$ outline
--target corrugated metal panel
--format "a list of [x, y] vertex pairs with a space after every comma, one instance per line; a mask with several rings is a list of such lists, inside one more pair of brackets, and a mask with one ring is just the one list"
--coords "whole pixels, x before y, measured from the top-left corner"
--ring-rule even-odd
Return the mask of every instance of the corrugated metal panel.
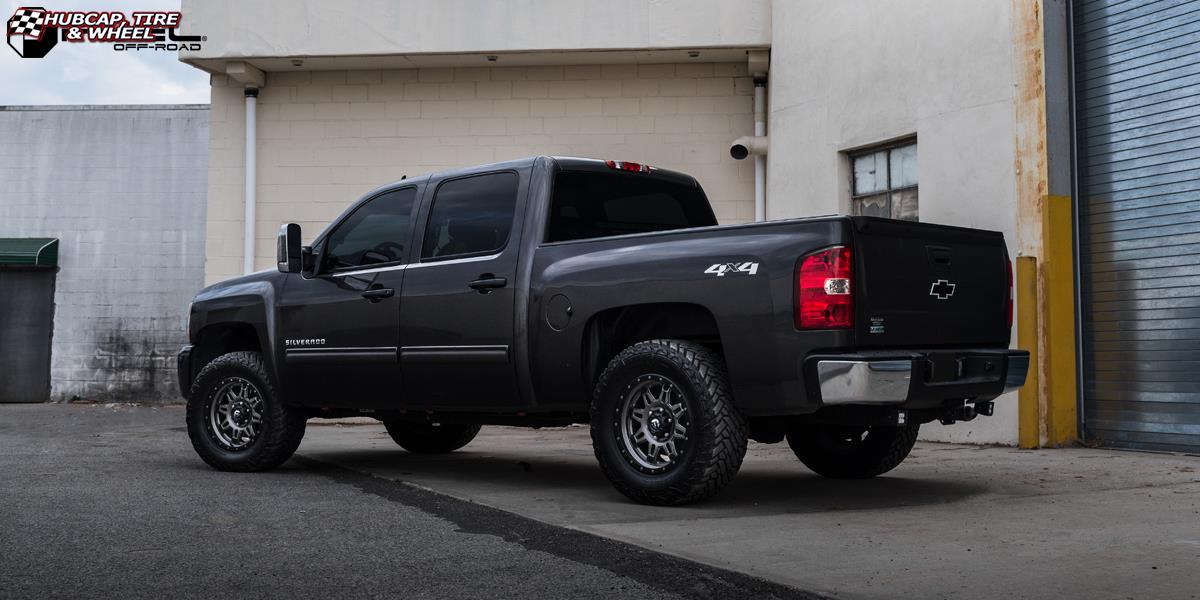
[[1079, 182], [1079, 229], [1082, 288], [1084, 436], [1089, 441], [1120, 447], [1193, 451], [1200, 449], [1200, 0], [1075, 0], [1073, 17]]

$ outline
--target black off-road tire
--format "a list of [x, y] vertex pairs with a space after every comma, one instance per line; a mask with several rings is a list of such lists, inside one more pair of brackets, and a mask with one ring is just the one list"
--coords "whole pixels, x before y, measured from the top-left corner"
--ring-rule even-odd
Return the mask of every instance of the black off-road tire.
[[[292, 456], [303, 438], [307, 418], [302, 409], [284, 404], [258, 352], [240, 351], [219, 356], [202, 368], [190, 390], [186, 413], [187, 430], [194, 449], [207, 464], [221, 471], [249, 472], [269, 470], [278, 466]], [[208, 422], [208, 406], [224, 382], [233, 377], [245, 379], [257, 388], [263, 400], [261, 431], [249, 445], [241, 449], [231, 451], [221, 446], [212, 432]]]
[[481, 430], [481, 426], [477, 424], [438, 424], [398, 420], [384, 421], [386, 429], [393, 441], [409, 452], [421, 454], [436, 454], [453, 452], [469, 444]]
[[[637, 343], [625, 349], [610, 361], [598, 380], [591, 405], [590, 429], [595, 454], [603, 472], [618, 491], [636, 502], [654, 505], [682, 505], [711, 497], [732, 481], [740, 468], [747, 449], [748, 425], [744, 417], [734, 406], [724, 361], [718, 354], [700, 344], [674, 340], [659, 339]], [[690, 422], [684, 451], [678, 461], [668, 466], [664, 472], [647, 473], [631, 458], [621, 436], [622, 418], [621, 413], [627, 390], [639, 377], [660, 376], [668, 379], [680, 389], [687, 405]]]
[[787, 441], [796, 456], [805, 466], [824, 477], [838, 479], [858, 479], [875, 477], [891, 470], [897, 466], [908, 456], [916, 441], [920, 426], [916, 424], [898, 427], [846, 427], [830, 425], [805, 424], [794, 427], [787, 435]]

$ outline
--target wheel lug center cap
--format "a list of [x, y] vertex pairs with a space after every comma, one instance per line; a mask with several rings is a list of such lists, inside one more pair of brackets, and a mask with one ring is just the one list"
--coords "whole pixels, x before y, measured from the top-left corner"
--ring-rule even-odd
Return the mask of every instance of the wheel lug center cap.
[[647, 424], [650, 433], [657, 438], [663, 438], [673, 427], [673, 419], [660, 410], [655, 410], [651, 415]]

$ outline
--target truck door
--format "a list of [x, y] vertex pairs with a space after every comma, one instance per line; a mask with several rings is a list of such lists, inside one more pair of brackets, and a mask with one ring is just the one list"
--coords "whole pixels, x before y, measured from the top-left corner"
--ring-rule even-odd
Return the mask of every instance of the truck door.
[[513, 357], [514, 307], [521, 218], [524, 208], [517, 198], [525, 193], [517, 172], [503, 171], [442, 180], [422, 212], [424, 224], [419, 259], [406, 269], [405, 292], [401, 308], [401, 360], [407, 405], [464, 410], [503, 410], [519, 403]]
[[280, 346], [284, 361], [285, 387], [288, 397], [307, 404], [324, 406], [401, 408], [401, 373], [398, 360], [400, 301], [405, 265], [409, 251], [418, 187], [412, 186], [386, 191], [362, 203], [335, 226], [313, 249], [318, 263], [312, 276], [291, 275], [279, 303], [283, 340]]

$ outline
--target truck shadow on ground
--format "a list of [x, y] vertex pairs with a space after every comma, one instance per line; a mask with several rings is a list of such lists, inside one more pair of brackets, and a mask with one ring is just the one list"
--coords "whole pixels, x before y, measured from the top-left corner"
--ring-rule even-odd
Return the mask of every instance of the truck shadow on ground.
[[[462, 497], [509, 499], [523, 497], [532, 502], [628, 502], [613, 489], [591, 457], [574, 454], [559, 458], [548, 458], [529, 452], [473, 452], [466, 450], [447, 455], [418, 455], [399, 450], [325, 450], [306, 452], [299, 453], [308, 458], [384, 478], [401, 481]], [[765, 464], [748, 465], [727, 488], [710, 501], [695, 505], [690, 509], [766, 513], [798, 513], [880, 509], [953, 503], [989, 491], [986, 485], [947, 478], [905, 476], [903, 465], [889, 474], [869, 480], [831, 480], [816, 475], [797, 462], [793, 465]]]

